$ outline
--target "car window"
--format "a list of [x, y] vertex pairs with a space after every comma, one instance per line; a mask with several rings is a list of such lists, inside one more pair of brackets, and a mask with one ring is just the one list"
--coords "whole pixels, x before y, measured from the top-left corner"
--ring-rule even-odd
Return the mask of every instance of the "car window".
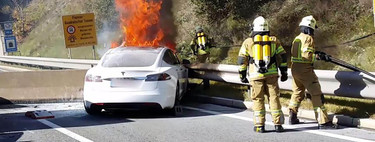
[[179, 62], [177, 58], [175, 56], [172, 51], [168, 49], [165, 53], [163, 57], [163, 60], [167, 63], [171, 65], [175, 65], [180, 63]]
[[150, 66], [154, 64], [157, 58], [159, 53], [158, 51], [150, 50], [125, 50], [123, 51], [117, 51], [108, 53], [103, 60], [102, 65], [104, 67], [143, 67]]

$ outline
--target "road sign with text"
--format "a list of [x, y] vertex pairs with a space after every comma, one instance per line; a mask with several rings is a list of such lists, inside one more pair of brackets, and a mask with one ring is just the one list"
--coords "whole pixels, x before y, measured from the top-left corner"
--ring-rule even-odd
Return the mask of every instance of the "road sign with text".
[[5, 35], [13, 35], [13, 23], [11, 22], [7, 22], [5, 23], [4, 24], [4, 31]]
[[89, 46], [96, 45], [97, 43], [96, 29], [95, 22], [95, 16], [92, 12], [87, 14], [83, 14], [71, 15], [63, 16], [62, 19], [64, 31], [65, 42], [66, 48], [72, 48], [84, 46]]
[[5, 44], [6, 52], [17, 52], [17, 44], [15, 36], [5, 36], [4, 39]]

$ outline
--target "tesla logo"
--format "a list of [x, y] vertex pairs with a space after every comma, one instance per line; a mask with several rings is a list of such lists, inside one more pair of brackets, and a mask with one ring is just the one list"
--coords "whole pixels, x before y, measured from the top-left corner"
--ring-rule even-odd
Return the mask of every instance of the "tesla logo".
[[125, 72], [121, 72], [124, 77]]

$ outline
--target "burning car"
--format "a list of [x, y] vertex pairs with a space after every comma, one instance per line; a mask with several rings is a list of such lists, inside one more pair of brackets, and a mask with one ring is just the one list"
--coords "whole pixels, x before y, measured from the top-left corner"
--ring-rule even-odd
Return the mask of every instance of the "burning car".
[[158, 108], [174, 112], [174, 108], [180, 101], [187, 89], [188, 81], [188, 69], [183, 66], [171, 49], [163, 47], [162, 48], [117, 47], [106, 52], [99, 62], [97, 66], [88, 70], [85, 77], [84, 90], [84, 105], [85, 109], [88, 114], [98, 114], [104, 109], [114, 109], [118, 108], [133, 109], [139, 109]]

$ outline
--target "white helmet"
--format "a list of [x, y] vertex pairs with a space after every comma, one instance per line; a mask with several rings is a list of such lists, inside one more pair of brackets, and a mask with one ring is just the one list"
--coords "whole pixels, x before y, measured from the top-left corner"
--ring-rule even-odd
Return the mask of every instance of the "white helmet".
[[309, 16], [307, 16], [303, 18], [299, 25], [300, 26], [304, 26], [309, 27], [315, 30], [317, 28], [316, 23], [316, 22], [315, 18], [311, 15]]
[[252, 29], [253, 31], [258, 32], [268, 32], [269, 30], [268, 22], [261, 16], [257, 17], [253, 22], [252, 27], [253, 25]]

